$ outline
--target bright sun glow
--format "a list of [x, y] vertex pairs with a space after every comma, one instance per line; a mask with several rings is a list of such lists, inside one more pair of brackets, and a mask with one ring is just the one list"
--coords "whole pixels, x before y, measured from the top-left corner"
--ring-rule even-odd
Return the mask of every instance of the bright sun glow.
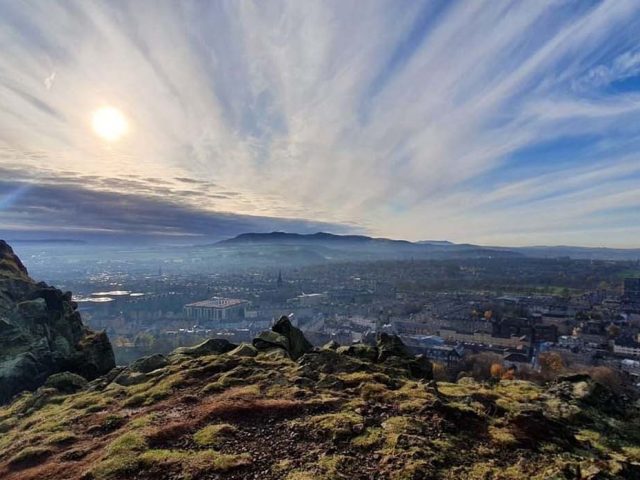
[[92, 118], [92, 128], [97, 135], [103, 139], [110, 142], [115, 142], [128, 132], [128, 124], [127, 120], [121, 111], [116, 108], [108, 106], [100, 108], [93, 113]]

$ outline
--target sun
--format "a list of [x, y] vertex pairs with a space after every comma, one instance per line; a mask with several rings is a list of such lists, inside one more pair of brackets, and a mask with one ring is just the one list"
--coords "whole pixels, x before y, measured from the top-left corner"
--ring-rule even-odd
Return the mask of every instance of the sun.
[[119, 141], [128, 131], [128, 123], [124, 114], [117, 108], [109, 106], [105, 106], [96, 110], [92, 115], [92, 127], [95, 133], [104, 140], [111, 142]]

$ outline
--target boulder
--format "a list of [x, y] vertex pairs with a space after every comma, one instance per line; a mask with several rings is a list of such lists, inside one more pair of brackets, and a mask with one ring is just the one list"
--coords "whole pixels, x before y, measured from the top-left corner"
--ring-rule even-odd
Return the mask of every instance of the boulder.
[[149, 380], [150, 376], [146, 373], [138, 372], [127, 369], [125, 369], [116, 376], [113, 382], [119, 385], [125, 386], [129, 386], [136, 385], [143, 383]]
[[253, 346], [249, 344], [245, 343], [241, 343], [238, 347], [227, 353], [231, 356], [242, 357], [254, 357], [258, 354], [258, 350]]
[[90, 380], [106, 373], [116, 365], [111, 345], [105, 332], [92, 332], [83, 323], [76, 304], [72, 301], [70, 292], [63, 292], [42, 282], [37, 283], [30, 278], [24, 265], [5, 242], [0, 240], [0, 403], [8, 401], [16, 394], [24, 390], [33, 390], [44, 384], [50, 375], [67, 371]]
[[213, 338], [191, 347], [181, 347], [174, 350], [173, 354], [178, 354], [192, 356], [200, 356], [216, 354], [223, 354], [229, 352], [237, 346], [225, 339], [213, 339]]
[[61, 372], [50, 376], [45, 383], [45, 387], [54, 388], [62, 393], [75, 393], [87, 387], [88, 383], [84, 377], [70, 372]]
[[253, 339], [253, 346], [258, 350], [262, 351], [277, 348], [284, 350], [286, 352], [288, 352], [289, 343], [286, 337], [280, 334], [273, 331], [263, 331], [257, 337]]
[[341, 354], [343, 354], [354, 357], [364, 360], [373, 362], [377, 361], [378, 355], [378, 351], [376, 347], [362, 343], [356, 343], [351, 345], [339, 347], [336, 351]]
[[168, 360], [164, 355], [160, 354], [153, 354], [155, 355], [146, 356], [139, 359], [135, 361], [129, 367], [133, 372], [148, 373], [161, 368], [165, 367], [168, 363]]
[[589, 374], [573, 374], [575, 375], [560, 376], [552, 386], [548, 389], [548, 393], [561, 399], [566, 401], [585, 406], [592, 406], [614, 415], [621, 415], [625, 409], [625, 401], [623, 396], [617, 394], [607, 387], [596, 381]]
[[322, 346], [322, 349], [329, 350], [337, 350], [340, 346], [340, 344], [334, 340], [329, 341], [329, 342]]
[[287, 338], [288, 342], [288, 346], [287, 350], [292, 359], [296, 360], [304, 354], [313, 350], [313, 346], [305, 337], [301, 330], [293, 326], [287, 316], [282, 316], [271, 329], [273, 331]]
[[380, 333], [377, 338], [378, 361], [381, 362], [385, 361], [388, 357], [411, 357], [411, 355], [401, 340], [397, 335], [392, 335], [385, 333]]

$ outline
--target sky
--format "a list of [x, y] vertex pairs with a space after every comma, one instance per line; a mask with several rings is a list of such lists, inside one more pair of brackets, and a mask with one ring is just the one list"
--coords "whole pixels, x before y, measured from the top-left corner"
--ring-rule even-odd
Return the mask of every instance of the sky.
[[[147, 238], [202, 242], [248, 231], [349, 232], [413, 240], [445, 240], [493, 245], [578, 245], [640, 248], [640, 2], [636, 0], [481, 1], [349, 0], [323, 1], [160, 1], [162, 0], [0, 1], [0, 238]], [[115, 109], [126, 119], [127, 131], [115, 140], [100, 135], [91, 124], [96, 112], [105, 107]]]

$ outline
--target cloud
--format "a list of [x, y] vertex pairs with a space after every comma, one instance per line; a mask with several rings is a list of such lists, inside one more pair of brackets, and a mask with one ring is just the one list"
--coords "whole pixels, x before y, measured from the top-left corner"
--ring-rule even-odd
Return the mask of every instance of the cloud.
[[[66, 238], [120, 241], [145, 240], [202, 243], [226, 238], [248, 231], [296, 230], [309, 233], [324, 230], [346, 231], [352, 227], [300, 220], [241, 215], [225, 212], [215, 212], [185, 206], [182, 202], [178, 202], [152, 195], [107, 192], [81, 188], [66, 182], [51, 181], [34, 183], [0, 180], [0, 238]], [[191, 192], [182, 192], [188, 196]]]
[[[640, 82], [619, 90], [607, 88], [620, 80], [631, 81], [639, 72], [640, 4], [634, 0], [546, 2], [409, 2], [392, 0], [303, 2], [295, 1], [150, 2], [3, 2], [0, 11], [7, 27], [1, 31], [0, 84], [0, 167], [16, 166], [31, 184], [56, 176], [58, 188], [92, 191], [97, 195], [134, 195], [215, 215], [221, 211], [275, 218], [304, 218], [331, 224], [355, 225], [373, 234], [414, 239], [440, 237], [456, 241], [507, 243], [573, 242], [637, 246], [636, 234], [623, 228], [638, 217], [628, 208], [640, 207], [636, 194], [632, 169], [640, 131]], [[90, 112], [105, 104], [117, 106], [128, 115], [132, 132], [121, 142], [105, 145], [89, 131]], [[29, 221], [27, 212], [12, 218], [16, 226]]]

